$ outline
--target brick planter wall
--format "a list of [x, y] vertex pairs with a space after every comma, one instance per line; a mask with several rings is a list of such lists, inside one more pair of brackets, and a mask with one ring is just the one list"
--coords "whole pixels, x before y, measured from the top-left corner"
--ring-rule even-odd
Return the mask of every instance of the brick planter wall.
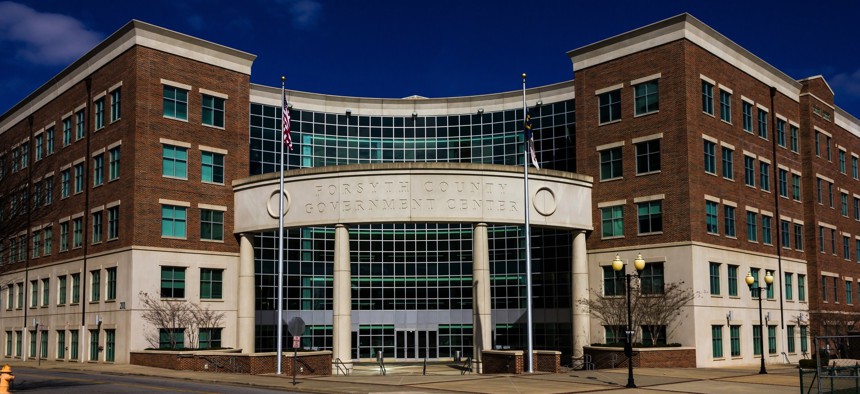
[[[672, 347], [670, 348], [634, 348], [632, 360], [635, 368], [696, 368], [696, 355], [695, 348], [689, 347]], [[628, 359], [624, 354], [623, 348], [613, 347], [584, 347], [584, 353], [591, 356], [591, 361], [596, 369], [619, 368], [626, 368]]]
[[[233, 351], [204, 351], [200, 352], [188, 351], [142, 351], [130, 353], [130, 364], [170, 369], [218, 373], [261, 374], [276, 373], [276, 353], [266, 353], [244, 354]], [[332, 372], [332, 357], [330, 351], [318, 351], [316, 352], [300, 352], [297, 357], [296, 372], [297, 376], [330, 376]], [[293, 362], [293, 353], [285, 352], [282, 358], [282, 367], [284, 373], [292, 374]]]
[[[482, 374], [522, 374], [525, 369], [524, 351], [519, 350], [485, 350], [481, 352], [483, 359]], [[557, 351], [549, 351], [539, 350], [533, 352], [533, 360], [535, 364], [534, 372], [540, 372], [559, 373], [561, 352]]]
[[535, 366], [534, 371], [539, 372], [560, 373], [560, 364], [561, 352], [557, 351], [550, 351], [540, 350], [533, 352]]

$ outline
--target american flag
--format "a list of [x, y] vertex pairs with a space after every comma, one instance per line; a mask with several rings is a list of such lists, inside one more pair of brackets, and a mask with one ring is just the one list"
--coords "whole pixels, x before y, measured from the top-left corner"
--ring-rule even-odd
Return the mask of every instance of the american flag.
[[290, 151], [293, 149], [292, 138], [291, 140], [290, 120], [289, 109], [287, 103], [286, 95], [284, 92], [283, 96], [282, 123], [283, 143], [287, 145]]

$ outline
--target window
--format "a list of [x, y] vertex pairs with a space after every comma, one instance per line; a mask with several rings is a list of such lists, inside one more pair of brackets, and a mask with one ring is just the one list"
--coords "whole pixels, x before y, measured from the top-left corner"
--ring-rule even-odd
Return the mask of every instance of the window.
[[763, 244], [770, 245], [772, 244], [772, 217], [764, 215], [762, 215], [762, 240]]
[[829, 182], [828, 183], [828, 195], [830, 209], [834, 207], [833, 200], [833, 183]]
[[734, 179], [733, 168], [733, 150], [723, 146], [722, 151], [722, 173], [724, 178], [729, 179]]
[[46, 279], [42, 279], [42, 301], [41, 305], [44, 306], [48, 306], [50, 303], [50, 279], [48, 278], [44, 278]]
[[65, 358], [65, 354], [66, 348], [65, 344], [66, 340], [66, 330], [56, 330], [57, 338], [57, 359], [61, 360]]
[[14, 308], [14, 285], [10, 284], [6, 287], [7, 300], [6, 301], [6, 310], [10, 310]]
[[710, 201], [706, 201], [706, 231], [711, 234], [719, 234], [718, 225], [718, 217], [717, 213], [718, 205], [716, 202]]
[[820, 157], [821, 156], [820, 151], [821, 153], [820, 146], [821, 134], [817, 131], [815, 131], [814, 138], [815, 148], [815, 152], [816, 156]]
[[82, 109], [75, 114], [76, 122], [76, 141], [84, 138], [85, 134], [85, 113]]
[[850, 238], [847, 236], [843, 236], [843, 258], [846, 260], [850, 260]]
[[80, 302], [80, 273], [76, 273], [71, 275], [72, 281], [72, 288], [71, 303], [75, 304]]
[[824, 302], [828, 301], [827, 298], [827, 277], [822, 275], [821, 280], [822, 300]]
[[842, 216], [847, 217], [848, 217], [848, 197], [847, 193], [840, 193], [841, 211]]
[[798, 137], [799, 131], [797, 127], [792, 125], [790, 127], [790, 148], [792, 152], [798, 153], [799, 149]]
[[163, 145], [163, 154], [162, 158], [163, 170], [162, 172], [163, 176], [176, 178], [187, 179], [187, 148], [169, 145]]
[[831, 137], [829, 136], [825, 136], [825, 140], [826, 156], [827, 160], [830, 161], [832, 160], [831, 153]]
[[767, 121], [767, 112], [759, 108], [758, 111], [758, 133], [759, 137], [766, 139], [768, 138]]
[[207, 269], [201, 269], [200, 290], [200, 295], [201, 299], [220, 299], [223, 297], [222, 290], [222, 284], [223, 270], [219, 269]]
[[784, 169], [780, 168], [778, 171], [778, 182], [779, 196], [788, 198], [788, 171]]
[[777, 136], [777, 144], [781, 147], [786, 147], [786, 140], [785, 125], [786, 125], [785, 121], [781, 119], [777, 119], [777, 130], [776, 128]]
[[183, 120], [187, 120], [187, 111], [188, 101], [187, 99], [188, 91], [180, 88], [165, 85], [163, 88], [163, 116], [169, 118]]
[[74, 193], [77, 194], [83, 192], [84, 184], [84, 166], [82, 162], [78, 164], [74, 165], [74, 179], [75, 177]]
[[598, 95], [599, 103], [599, 123], [603, 124], [621, 119], [621, 103], [620, 101], [621, 93], [620, 89]]
[[622, 296], [626, 295], [625, 278], [624, 273], [615, 271], [611, 266], [603, 266], [603, 292], [604, 296]]
[[731, 113], [731, 93], [728, 92], [721, 89], [720, 94], [721, 120], [730, 123], [732, 122]]
[[79, 360], [79, 330], [70, 330], [70, 360]]
[[198, 349], [216, 349], [221, 347], [221, 336], [222, 328], [200, 328], [199, 331], [199, 340]]
[[648, 263], [640, 273], [640, 292], [643, 294], [663, 294], [664, 290], [664, 263]]
[[753, 242], [757, 242], [757, 214], [753, 212], [747, 211], [747, 237], [749, 241]]
[[224, 126], [224, 117], [225, 109], [224, 104], [225, 100], [221, 98], [211, 96], [203, 94], [202, 97], [202, 124], [212, 126], [223, 128]]
[[738, 297], [738, 265], [728, 265], [728, 295], [732, 297]]
[[622, 150], [620, 146], [615, 148], [600, 151], [600, 180], [606, 180], [613, 179], [622, 177]]
[[44, 191], [45, 189], [44, 203], [45, 207], [53, 203], [53, 177], [51, 176], [44, 179]]
[[43, 147], [44, 135], [42, 134], [38, 134], [40, 135], [35, 136], [35, 161], [40, 161], [43, 157]]
[[95, 270], [90, 272], [91, 285], [91, 296], [90, 301], [95, 302], [100, 301], [101, 295], [100, 291], [101, 285], [100, 278], [101, 280], [100, 270]]
[[762, 325], [753, 325], [753, 340], [754, 344], [753, 349], [753, 354], [756, 356], [762, 356], [761, 340], [762, 342]]
[[37, 306], [38, 306], [38, 302], [39, 298], [38, 297], [39, 293], [38, 291], [39, 287], [38, 282], [37, 280], [31, 280], [30, 283], [31, 292], [30, 297], [30, 307], [33, 308]]
[[30, 330], [32, 331], [29, 331], [30, 340], [29, 353], [29, 357], [34, 358], [36, 357], [37, 336], [37, 332], [34, 330]]
[[60, 252], [68, 250], [68, 242], [69, 226], [69, 222], [60, 223]]
[[61, 198], [66, 198], [70, 196], [70, 184], [71, 174], [69, 169], [66, 169], [61, 172]]
[[787, 348], [787, 351], [790, 355], [796, 352], [795, 325], [786, 325]]
[[774, 325], [768, 325], [768, 348], [769, 354], [776, 354], [776, 326]]
[[702, 83], [702, 111], [710, 115], [714, 115], [714, 106], [713, 97], [714, 99], [713, 91], [714, 85], [708, 82], [703, 80]]
[[215, 210], [201, 209], [201, 216], [200, 220], [201, 226], [200, 232], [202, 240], [223, 241], [223, 218], [224, 212]]
[[753, 157], [748, 156], [744, 156], [744, 173], [745, 185], [755, 187], [755, 170], [754, 166], [755, 160]]
[[104, 158], [101, 154], [97, 156], [93, 157], [93, 186], [98, 186], [104, 183]]
[[705, 173], [716, 174], [715, 153], [715, 148], [716, 144], [713, 142], [708, 140], [704, 140], [704, 163]]
[[760, 162], [760, 186], [763, 191], [770, 191], [769, 174], [769, 164], [764, 162]]
[[660, 158], [660, 140], [658, 139], [648, 141], [639, 143], [635, 145], [636, 151], [637, 174], [642, 174], [660, 171], [661, 167]]
[[736, 237], [735, 218], [735, 207], [726, 205], [724, 207], [724, 227], [725, 235], [729, 237]]
[[6, 344], [4, 354], [5, 356], [9, 357], [12, 355], [13, 343], [13, 336], [12, 331], [5, 331]]
[[663, 345], [667, 344], [666, 325], [642, 325], [640, 327], [642, 331], [642, 342], [646, 344]]
[[819, 251], [824, 254], [825, 248], [825, 234], [824, 227], [820, 226], [819, 227], [819, 247], [820, 245]]
[[162, 205], [162, 236], [165, 237], [186, 238], [186, 207], [167, 205]]
[[847, 170], [846, 169], [846, 152], [842, 150], [839, 150], [838, 154], [838, 158], [839, 172], [843, 174], [845, 174]]
[[846, 301], [847, 304], [853, 304], [853, 285], [851, 281], [845, 281]]
[[17, 309], [21, 309], [23, 308], [24, 300], [24, 284], [23, 282], [19, 282], [16, 286], [17, 286], [17, 292], [16, 297], [17, 301], [16, 306]]
[[105, 119], [104, 115], [105, 107], [104, 109], [105, 101], [103, 97], [95, 101], [95, 130], [103, 129], [104, 125], [104, 119]]
[[177, 328], [173, 330], [163, 329], [163, 328], [159, 330], [159, 349], [180, 349], [184, 348], [184, 328]]
[[73, 227], [73, 235], [72, 239], [73, 239], [72, 247], [77, 248], [81, 247], [83, 243], [82, 232], [83, 232], [82, 225], [82, 218], [77, 218], [72, 220]]
[[796, 201], [800, 201], [801, 197], [801, 186], [800, 188], [801, 179], [800, 175], [792, 173], [792, 198]]
[[102, 240], [103, 216], [103, 212], [99, 211], [92, 214], [92, 244], [100, 243]]
[[836, 255], [836, 232], [835, 228], [830, 230], [831, 234], [831, 253], [835, 255]]
[[119, 206], [115, 206], [108, 209], [108, 240], [118, 239], [118, 222], [119, 218], [118, 213]]
[[185, 298], [185, 274], [186, 268], [182, 267], [161, 267], [161, 287], [160, 294], [162, 298]]
[[805, 275], [799, 274], [798, 274], [798, 300], [801, 301], [805, 301], [806, 299], [805, 282]]
[[120, 147], [118, 146], [109, 150], [109, 182], [119, 178], [120, 174]]
[[[201, 154], [202, 169], [201, 171], [202, 181], [211, 183], [224, 184], [224, 155], [216, 153], [203, 151]], [[658, 167], [659, 165], [659, 155], [658, 157]]]
[[15, 352], [15, 356], [20, 357], [22, 354], [22, 331], [15, 331], [16, 337]]
[[54, 128], [52, 127], [46, 130], [45, 135], [45, 156], [53, 154], [54, 150]]
[[90, 346], [89, 361], [98, 361], [99, 357], [98, 358], [99, 346], [99, 331], [100, 330], [96, 329], [89, 330], [90, 336]]
[[785, 220], [781, 220], [780, 223], [781, 247], [788, 249], [790, 248], [790, 225], [789, 221]]
[[711, 262], [709, 266], [710, 270], [710, 295], [720, 295], [720, 264], [718, 263]]
[[58, 277], [58, 302], [57, 300], [58, 305], [65, 305], [67, 301], [67, 276], [63, 275]]
[[857, 180], [858, 179], [858, 175], [860, 175], [860, 169], [858, 169], [858, 157], [852, 156], [852, 175], [853, 179]]
[[63, 147], [67, 146], [71, 144], [72, 134], [72, 129], [71, 131], [72, 126], [71, 117], [62, 120], [63, 126]]
[[122, 89], [118, 88], [110, 92], [111, 99], [110, 118], [110, 122], [115, 122], [121, 118], [121, 90]]
[[105, 362], [115, 362], [116, 336], [116, 329], [105, 329]]
[[32, 248], [32, 257], [35, 258], [39, 257], [41, 249], [41, 245], [40, 234], [39, 232], [33, 232], [32, 235], [32, 239], [33, 243]]
[[662, 201], [652, 201], [637, 204], [638, 206], [638, 226], [639, 234], [644, 234], [660, 232], [663, 230], [662, 223]]
[[741, 355], [740, 336], [740, 325], [730, 325], [730, 335], [731, 357], [738, 357]]
[[621, 237], [624, 235], [623, 228], [623, 206], [615, 206], [602, 208], [601, 209], [602, 238]]
[[793, 296], [793, 274], [788, 272], [787, 271], [784, 275], [785, 298], [787, 300], [792, 300]]
[[635, 96], [635, 115], [641, 115], [658, 111], [659, 109], [659, 97], [658, 92], [659, 80], [656, 79], [651, 81], [645, 82], [634, 86]]
[[801, 352], [806, 353], [808, 350], [808, 327], [806, 326], [800, 326], [800, 342]]
[[106, 288], [106, 295], [105, 299], [109, 301], [117, 299], [116, 298], [117, 274], [117, 267], [106, 268], [107, 279]]
[[713, 358], [723, 358], [723, 350], [722, 333], [723, 325], [712, 325], [712, 350]]
[[753, 131], [752, 104], [745, 101], [742, 102], [743, 122], [743, 129], [748, 132], [752, 133]]

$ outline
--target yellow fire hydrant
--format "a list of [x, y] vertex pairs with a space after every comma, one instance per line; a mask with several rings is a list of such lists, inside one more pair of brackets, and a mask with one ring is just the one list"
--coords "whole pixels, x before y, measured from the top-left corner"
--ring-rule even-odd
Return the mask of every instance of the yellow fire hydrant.
[[11, 384], [14, 379], [14, 375], [12, 373], [12, 368], [7, 364], [0, 369], [0, 394], [10, 393]]

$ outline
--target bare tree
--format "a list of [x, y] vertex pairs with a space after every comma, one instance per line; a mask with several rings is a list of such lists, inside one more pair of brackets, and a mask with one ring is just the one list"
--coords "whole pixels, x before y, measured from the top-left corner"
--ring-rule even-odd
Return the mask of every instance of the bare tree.
[[217, 328], [223, 325], [224, 312], [211, 310], [207, 307], [202, 307], [198, 304], [192, 304], [191, 308], [192, 320], [193, 321], [191, 329], [196, 333], [192, 334], [189, 334], [189, 340], [192, 346], [199, 348], [200, 330]]
[[[215, 311], [192, 302], [176, 300], [165, 300], [141, 291], [139, 296], [144, 308], [142, 319], [153, 326], [153, 330], [147, 332], [146, 338], [152, 348], [159, 348], [161, 343], [161, 330], [165, 331], [170, 348], [174, 349], [187, 346], [194, 348], [199, 347], [199, 334], [201, 329], [217, 328], [223, 324], [224, 313], [220, 311]], [[184, 343], [178, 343], [179, 333], [184, 333]]]

